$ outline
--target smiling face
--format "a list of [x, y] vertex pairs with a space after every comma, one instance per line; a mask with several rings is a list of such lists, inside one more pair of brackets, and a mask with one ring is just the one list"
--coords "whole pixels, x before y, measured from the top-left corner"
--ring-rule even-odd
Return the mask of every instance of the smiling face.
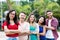
[[39, 18], [39, 22], [41, 25], [44, 21], [44, 18], [42, 17]]
[[15, 11], [12, 11], [9, 15], [10, 20], [11, 19], [14, 19], [15, 15]]
[[24, 13], [20, 13], [19, 17], [20, 19], [25, 20], [26, 16]]
[[36, 19], [35, 18], [34, 15], [31, 15], [29, 19], [31, 23], [32, 22]]
[[47, 12], [48, 19], [49, 17], [50, 19], [53, 15], [53, 13], [51, 12]]

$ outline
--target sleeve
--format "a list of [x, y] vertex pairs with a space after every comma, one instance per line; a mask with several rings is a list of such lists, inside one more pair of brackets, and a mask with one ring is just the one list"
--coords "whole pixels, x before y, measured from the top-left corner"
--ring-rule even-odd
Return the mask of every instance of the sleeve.
[[[36, 32], [39, 33], [39, 26], [40, 25], [36, 24]], [[40, 40], [39, 35], [37, 35], [38, 39], [39, 40], [39, 38]]]
[[26, 25], [26, 32], [29, 32], [30, 30], [30, 24], [28, 22]]
[[4, 29], [4, 26], [7, 26], [7, 22], [5, 21], [2, 25], [2, 29]]
[[36, 22], [36, 32], [39, 33], [39, 26]]
[[56, 18], [53, 22], [52, 26], [53, 26], [56, 30], [58, 25], [58, 20]]

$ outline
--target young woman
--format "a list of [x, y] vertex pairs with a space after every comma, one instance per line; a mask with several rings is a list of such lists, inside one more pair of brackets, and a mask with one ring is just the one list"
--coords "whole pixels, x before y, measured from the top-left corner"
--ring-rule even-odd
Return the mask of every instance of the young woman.
[[37, 37], [38, 30], [38, 26], [36, 22], [35, 23], [35, 18], [34, 14], [31, 14], [28, 19], [27, 22], [29, 22], [30, 26], [30, 31], [29, 40], [38, 40], [38, 35]]
[[3, 27], [5, 34], [6, 32], [7, 40], [18, 40], [17, 37], [18, 39], [19, 28], [18, 30], [18, 25], [19, 25], [17, 21], [17, 18], [15, 10], [10, 10], [6, 17], [6, 21], [4, 22], [2, 27]]
[[39, 36], [40, 40], [46, 40], [45, 36], [46, 30], [45, 21], [45, 17], [41, 16], [41, 18], [40, 16], [38, 21], [39, 27]]

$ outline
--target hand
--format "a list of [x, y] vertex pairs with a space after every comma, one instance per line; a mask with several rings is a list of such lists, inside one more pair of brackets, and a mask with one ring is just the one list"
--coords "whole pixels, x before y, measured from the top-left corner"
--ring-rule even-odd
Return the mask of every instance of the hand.
[[6, 32], [4, 33], [9, 34], [14, 34], [16, 33]]
[[35, 34], [35, 32], [30, 32], [31, 34]]
[[49, 27], [45, 25], [44, 27], [47, 28]]
[[8, 34], [14, 34], [14, 32], [11, 32], [11, 31], [7, 29], [6, 31], [5, 29], [5, 33]]
[[38, 32], [37, 35], [40, 35]]
[[47, 30], [54, 30], [54, 28], [52, 27], [47, 27]]
[[36, 32], [31, 32], [31, 34], [39, 34]]
[[5, 32], [11, 32], [7, 29], [5, 30], [3, 31]]

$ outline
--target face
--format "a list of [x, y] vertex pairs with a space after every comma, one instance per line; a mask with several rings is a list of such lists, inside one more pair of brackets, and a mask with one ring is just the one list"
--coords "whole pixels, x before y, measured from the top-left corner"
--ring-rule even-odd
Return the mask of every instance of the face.
[[50, 19], [52, 17], [53, 13], [51, 12], [47, 12], [47, 15]]
[[24, 13], [20, 13], [19, 17], [20, 19], [25, 20], [26, 16]]
[[44, 22], [44, 18], [42, 16], [39, 20], [39, 23], [43, 23]]
[[33, 22], [35, 18], [34, 15], [31, 15], [30, 18], [30, 22]]
[[15, 11], [11, 12], [9, 15], [10, 19], [13, 19], [15, 16]]

